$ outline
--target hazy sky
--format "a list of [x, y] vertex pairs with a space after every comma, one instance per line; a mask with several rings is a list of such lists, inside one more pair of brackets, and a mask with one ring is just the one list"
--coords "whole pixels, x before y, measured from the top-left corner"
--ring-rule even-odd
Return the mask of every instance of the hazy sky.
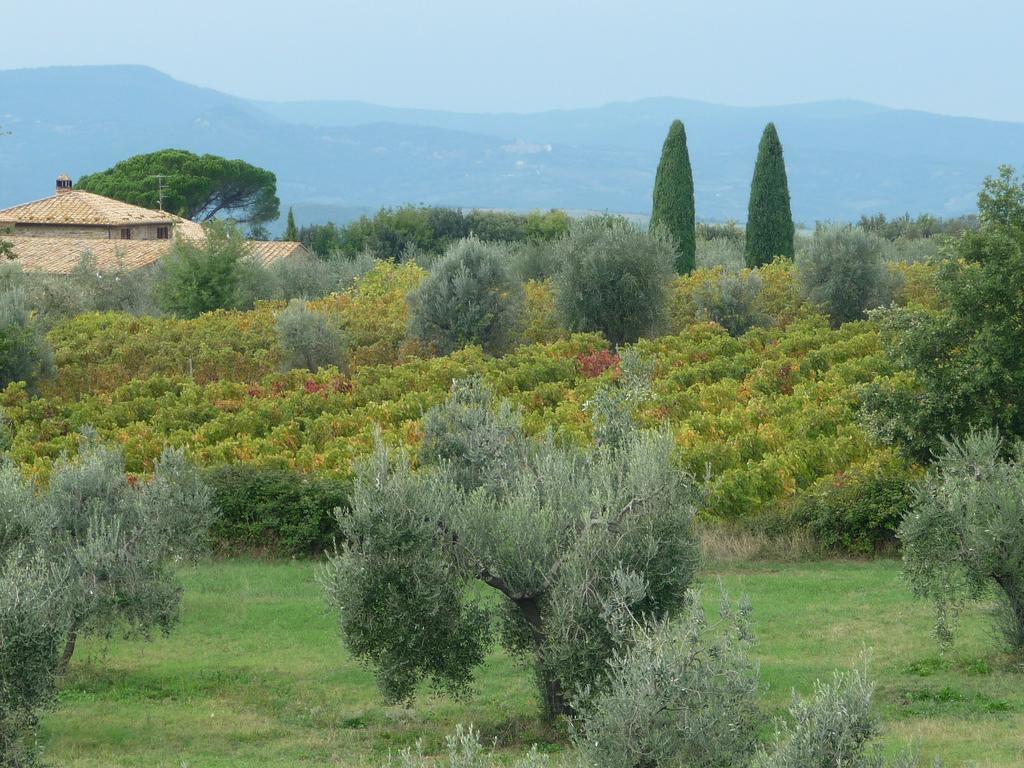
[[177, 78], [243, 96], [271, 99], [356, 99], [391, 105], [479, 111], [522, 111], [581, 106], [653, 96], [679, 96], [739, 105], [764, 105], [833, 98], [857, 98], [887, 105], [962, 115], [1024, 121], [1024, 63], [1021, 58], [1024, 3], [1020, 0], [639, 0], [419, 0], [365, 0], [361, 2], [177, 0], [171, 4], [133, 0], [0, 0], [0, 23], [6, 30], [0, 50], [0, 69], [65, 64], [133, 63], [151, 65]]

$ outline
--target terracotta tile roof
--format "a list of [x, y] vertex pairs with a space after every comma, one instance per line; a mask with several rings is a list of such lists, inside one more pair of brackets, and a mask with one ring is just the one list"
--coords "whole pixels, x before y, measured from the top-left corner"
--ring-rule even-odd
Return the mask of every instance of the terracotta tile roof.
[[[80, 264], [83, 254], [88, 253], [94, 257], [98, 271], [133, 270], [152, 265], [168, 252], [173, 242], [169, 240], [115, 240], [5, 235], [0, 238], [12, 244], [14, 260], [19, 263], [24, 271], [54, 274], [69, 274]], [[281, 259], [301, 255], [310, 255], [300, 242], [250, 241], [251, 257], [258, 264], [266, 266]]]
[[262, 266], [267, 266], [282, 259], [303, 256], [308, 257], [312, 255], [300, 242], [284, 241], [250, 241], [253, 261]]
[[0, 224], [55, 224], [113, 226], [163, 223], [175, 223], [177, 217], [167, 213], [128, 204], [99, 195], [79, 190], [67, 190], [44, 199], [0, 210]]
[[174, 225], [174, 235], [184, 237], [191, 240], [202, 240], [205, 236], [202, 225], [196, 222], [169, 213], [168, 215]]
[[77, 267], [85, 253], [91, 253], [96, 260], [97, 269], [101, 271], [113, 271], [122, 266], [128, 271], [147, 266], [158, 260], [169, 249], [171, 240], [119, 240], [50, 237], [2, 236], [3, 240], [12, 244], [14, 259], [26, 272], [40, 272], [52, 274], [69, 274]]

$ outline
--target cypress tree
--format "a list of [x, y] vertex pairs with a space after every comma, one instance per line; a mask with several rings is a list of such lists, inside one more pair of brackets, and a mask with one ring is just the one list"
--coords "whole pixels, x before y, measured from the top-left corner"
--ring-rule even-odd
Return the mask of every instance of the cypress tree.
[[774, 123], [767, 123], [761, 139], [751, 187], [746, 234], [746, 262], [749, 267], [755, 267], [769, 262], [776, 256], [793, 257], [795, 230], [791, 211], [787, 177], [782, 147]]
[[696, 246], [694, 185], [684, 125], [680, 120], [675, 120], [671, 125], [664, 143], [654, 185], [651, 227], [662, 226], [674, 239], [676, 247], [675, 269], [679, 274], [686, 274], [694, 270]]
[[283, 239], [286, 241], [299, 241], [299, 235], [292, 208], [289, 208], [286, 228]]

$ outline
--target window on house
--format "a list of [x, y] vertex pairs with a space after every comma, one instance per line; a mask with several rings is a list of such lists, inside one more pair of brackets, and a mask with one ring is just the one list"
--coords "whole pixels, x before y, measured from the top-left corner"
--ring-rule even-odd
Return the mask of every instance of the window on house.
[[157, 226], [157, 239], [169, 239], [169, 226]]
[[132, 233], [131, 228], [121, 228], [121, 239], [129, 240], [132, 239]]

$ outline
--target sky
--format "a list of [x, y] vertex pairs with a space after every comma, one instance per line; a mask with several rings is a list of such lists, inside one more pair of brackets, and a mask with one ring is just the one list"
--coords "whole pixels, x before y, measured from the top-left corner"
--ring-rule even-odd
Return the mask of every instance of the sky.
[[0, 0], [0, 23], [9, 30], [0, 49], [0, 69], [81, 64], [145, 64], [184, 81], [251, 98], [273, 100], [352, 99], [394, 106], [490, 112], [524, 112], [595, 105], [654, 96], [676, 96], [734, 105], [771, 105], [842, 98], [949, 114], [1024, 122], [1024, 80], [1020, 49], [1024, 4], [1021, 0], [628, 0], [366, 0], [362, 2], [175, 0], [174, 4], [139, 0], [47, 0]]

